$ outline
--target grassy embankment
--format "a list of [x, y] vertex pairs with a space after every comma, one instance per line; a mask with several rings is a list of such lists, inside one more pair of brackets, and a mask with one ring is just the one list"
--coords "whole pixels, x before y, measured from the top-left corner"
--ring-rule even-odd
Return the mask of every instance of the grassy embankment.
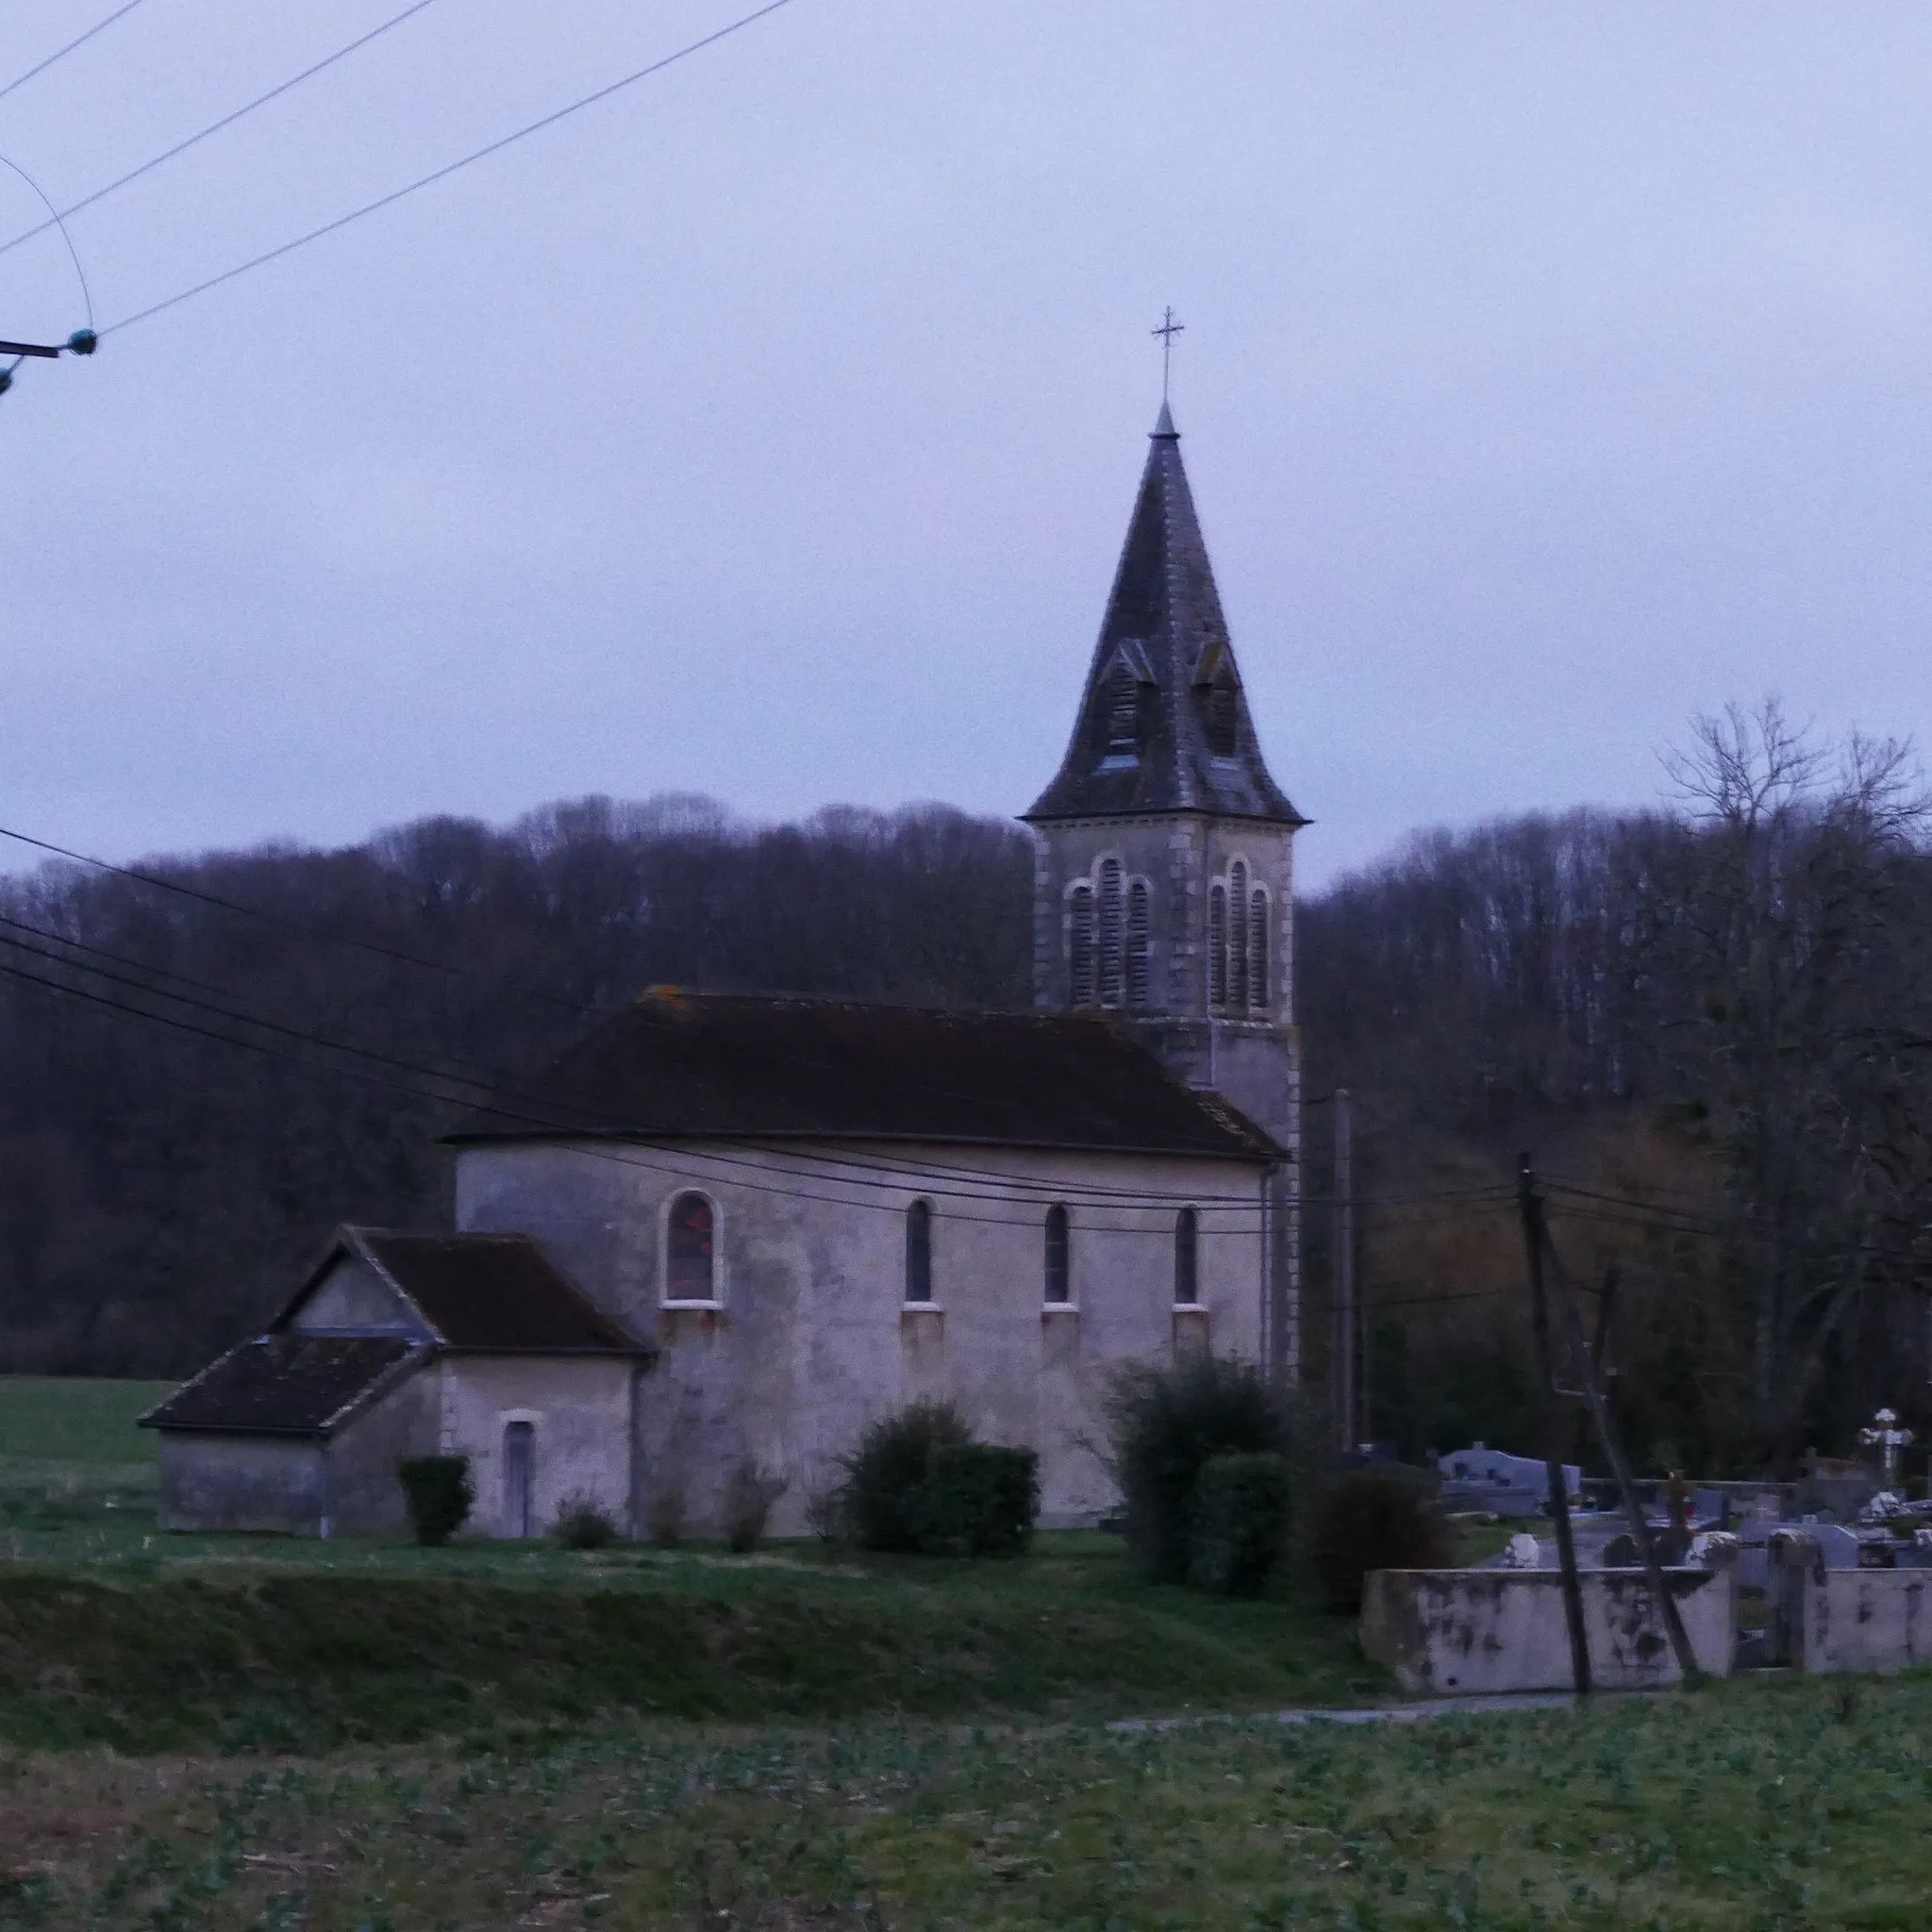
[[801, 1543], [752, 1557], [632, 1548], [576, 1555], [542, 1545], [460, 1544], [448, 1549], [276, 1538], [161, 1536], [153, 1530], [151, 1474], [126, 1459], [132, 1421], [153, 1391], [0, 1384], [0, 1443], [83, 1451], [63, 1460], [42, 1455], [0, 1464], [0, 1740], [49, 1748], [311, 1752], [451, 1736], [472, 1750], [650, 1719], [733, 1721], [853, 1719], [871, 1713], [1039, 1718], [1364, 1702], [1386, 1691], [1386, 1680], [1358, 1657], [1350, 1625], [1295, 1599], [1237, 1605], [1137, 1584], [1117, 1540], [1092, 1535], [1042, 1537], [1025, 1560], [978, 1563], [861, 1558]]

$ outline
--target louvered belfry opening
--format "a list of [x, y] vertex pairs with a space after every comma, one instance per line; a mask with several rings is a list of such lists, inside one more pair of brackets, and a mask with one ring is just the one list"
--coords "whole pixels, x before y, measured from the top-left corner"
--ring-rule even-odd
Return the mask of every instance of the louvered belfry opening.
[[1082, 883], [1071, 892], [1068, 920], [1069, 948], [1069, 1003], [1076, 1008], [1095, 1005], [1097, 971], [1094, 895], [1091, 886]]
[[1124, 663], [1117, 666], [1109, 681], [1108, 756], [1115, 759], [1138, 758], [1140, 744], [1141, 682]]
[[1150, 996], [1150, 896], [1145, 881], [1136, 880], [1128, 891], [1126, 922], [1126, 1001], [1131, 1008], [1146, 1008]]
[[1099, 1003], [1108, 1008], [1122, 1005], [1124, 977], [1124, 870], [1120, 860], [1108, 858], [1102, 862], [1099, 874]]
[[1252, 894], [1249, 929], [1250, 965], [1249, 996], [1251, 1008], [1257, 1012], [1266, 1012], [1271, 1005], [1269, 928], [1270, 903], [1267, 893], [1257, 889]]
[[1229, 912], [1227, 990], [1227, 1005], [1238, 1013], [1248, 1007], [1248, 927], [1247, 868], [1241, 860], [1236, 860], [1230, 869], [1227, 891]]
[[1210, 888], [1208, 898], [1208, 997], [1210, 1006], [1217, 1008], [1225, 1007], [1227, 999], [1227, 894], [1224, 885], [1217, 883]]

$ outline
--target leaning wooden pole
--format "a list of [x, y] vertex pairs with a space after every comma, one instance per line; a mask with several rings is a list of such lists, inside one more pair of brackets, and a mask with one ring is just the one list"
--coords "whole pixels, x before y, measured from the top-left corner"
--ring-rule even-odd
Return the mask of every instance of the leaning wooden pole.
[[1615, 1479], [1647, 1579], [1659, 1606], [1659, 1613], [1687, 1686], [1694, 1686], [1704, 1679], [1691, 1649], [1675, 1597], [1671, 1591], [1622, 1448], [1599, 1374], [1599, 1364], [1586, 1342], [1582, 1320], [1571, 1284], [1548, 1233], [1540, 1198], [1531, 1201], [1538, 1247], [1546, 1253], [1557, 1278], [1557, 1298], [1565, 1324], [1566, 1337], [1582, 1378], [1582, 1392]]
[[1587, 1696], [1591, 1689], [1591, 1674], [1563, 1460], [1566, 1435], [1565, 1417], [1557, 1391], [1544, 1276], [1541, 1209], [1528, 1154], [1521, 1160], [1519, 1202], [1523, 1222], [1539, 1385], [1550, 1507], [1557, 1541], [1575, 1694]]

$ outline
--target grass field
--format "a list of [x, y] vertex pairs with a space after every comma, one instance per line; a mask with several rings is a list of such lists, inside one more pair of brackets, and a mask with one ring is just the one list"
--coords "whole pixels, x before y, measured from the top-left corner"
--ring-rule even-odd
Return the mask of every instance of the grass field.
[[[501, 1926], [991, 1928], [1643, 1928], [1643, 1932], [1788, 1932], [1932, 1925], [1932, 1680], [1743, 1683], [1571, 1713], [1499, 1714], [1370, 1727], [1286, 1726], [1257, 1714], [1288, 1706], [1376, 1703], [1389, 1688], [1357, 1656], [1352, 1625], [1290, 1594], [1247, 1605], [1139, 1585], [1116, 1539], [1046, 1535], [1024, 1561], [872, 1560], [802, 1544], [759, 1555], [473, 1544], [444, 1550], [268, 1538], [165, 1538], [152, 1529], [154, 1465], [129, 1423], [157, 1394], [148, 1385], [0, 1384], [0, 1925], [421, 1932]], [[1166, 1712], [1172, 1728], [1122, 1728], [1110, 1720]]]
[[885, 1723], [815, 1731], [644, 1726], [531, 1752], [352, 1754], [308, 1761], [134, 1761], [89, 1754], [0, 1761], [0, 1918], [18, 1924], [315, 1928], [314, 1932], [504, 1926], [985, 1928], [1602, 1928], [1602, 1932], [1751, 1932], [1924, 1927], [1932, 1883], [1925, 1823], [1932, 1684], [1900, 1680], [1858, 1685], [1727, 1686], [1690, 1697], [1613, 1701], [1591, 1712], [1457, 1718], [1368, 1730], [1241, 1721], [1133, 1733], [1086, 1724], [1035, 1731]]
[[153, 1463], [158, 1456], [156, 1433], [136, 1427], [137, 1418], [157, 1404], [177, 1385], [169, 1381], [125, 1381], [56, 1377], [0, 1376], [0, 1459], [58, 1460], [93, 1464]]

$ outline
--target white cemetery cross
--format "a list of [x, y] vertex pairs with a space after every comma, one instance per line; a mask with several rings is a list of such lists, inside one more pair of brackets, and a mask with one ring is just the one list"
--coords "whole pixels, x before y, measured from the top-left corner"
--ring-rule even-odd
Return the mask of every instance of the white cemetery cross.
[[1882, 1470], [1887, 1488], [1893, 1488], [1898, 1480], [1901, 1450], [1915, 1440], [1913, 1430], [1897, 1427], [1897, 1416], [1890, 1407], [1883, 1407], [1874, 1415], [1873, 1426], [1862, 1427], [1858, 1432], [1858, 1440], [1863, 1445], [1880, 1447]]

